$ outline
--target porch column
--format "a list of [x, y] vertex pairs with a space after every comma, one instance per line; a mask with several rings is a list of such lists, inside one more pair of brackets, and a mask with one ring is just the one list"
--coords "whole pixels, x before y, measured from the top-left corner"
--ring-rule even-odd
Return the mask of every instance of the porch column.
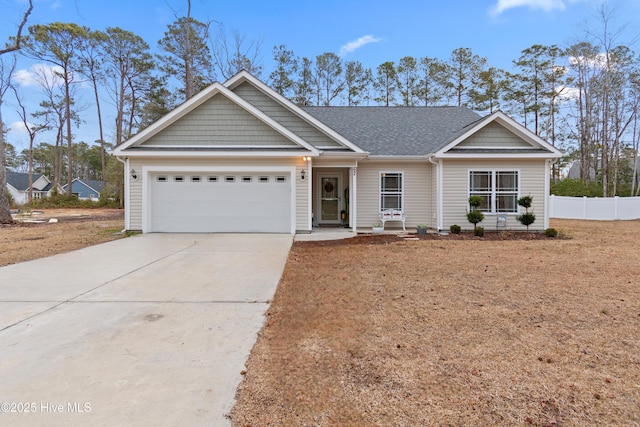
[[357, 196], [357, 184], [356, 186], [357, 178], [357, 164], [356, 166], [349, 168], [349, 179], [350, 183], [349, 200], [349, 223], [353, 231], [355, 234], [357, 226], [356, 222], [357, 212], [357, 202], [356, 204]]

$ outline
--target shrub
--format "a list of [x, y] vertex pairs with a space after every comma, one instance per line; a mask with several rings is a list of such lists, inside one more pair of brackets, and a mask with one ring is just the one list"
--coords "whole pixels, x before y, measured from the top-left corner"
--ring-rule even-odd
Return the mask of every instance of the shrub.
[[527, 227], [527, 232], [529, 229], [529, 225], [533, 224], [536, 218], [534, 214], [527, 211], [532, 206], [532, 196], [523, 196], [517, 200], [518, 205], [525, 208], [525, 213], [517, 217], [517, 220]]
[[484, 228], [482, 227], [478, 227], [474, 228], [474, 235], [478, 237], [483, 237], [484, 235]]
[[467, 213], [467, 218], [470, 223], [474, 224], [474, 231], [476, 228], [478, 223], [482, 221], [484, 219], [484, 215], [481, 211], [473, 210]]
[[477, 209], [482, 203], [482, 197], [480, 196], [470, 196], [468, 202], [472, 209], [473, 210], [477, 210]]
[[527, 231], [529, 229], [529, 225], [533, 224], [535, 221], [536, 217], [533, 213], [529, 213], [527, 212], [517, 217], [518, 221], [520, 222], [527, 227]]
[[558, 233], [558, 231], [554, 228], [547, 228], [544, 232], [545, 236], [553, 238], [557, 237]]
[[467, 214], [467, 218], [470, 223], [474, 224], [474, 232], [476, 229], [478, 223], [484, 219], [484, 214], [478, 210], [483, 200], [481, 196], [470, 196], [468, 200], [469, 205], [472, 209]]
[[531, 207], [532, 203], [532, 196], [523, 196], [517, 200], [518, 205], [522, 206], [523, 207], [527, 210]]
[[458, 225], [455, 224], [450, 226], [450, 231], [454, 234], [459, 234], [461, 231], [461, 227]]

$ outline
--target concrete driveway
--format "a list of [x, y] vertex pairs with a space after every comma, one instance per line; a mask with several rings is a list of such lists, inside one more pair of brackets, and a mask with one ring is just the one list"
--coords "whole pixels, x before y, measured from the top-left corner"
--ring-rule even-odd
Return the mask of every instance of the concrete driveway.
[[115, 425], [194, 426], [222, 426], [231, 424], [225, 416], [230, 411], [246, 359], [264, 322], [264, 316], [281, 276], [292, 241], [290, 235], [147, 234], [95, 246], [70, 253], [0, 268], [0, 426], [73, 425], [111, 426]]

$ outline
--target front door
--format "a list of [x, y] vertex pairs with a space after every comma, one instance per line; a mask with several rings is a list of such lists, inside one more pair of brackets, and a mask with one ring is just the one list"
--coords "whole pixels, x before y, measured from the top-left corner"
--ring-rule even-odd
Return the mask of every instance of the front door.
[[320, 214], [319, 219], [319, 224], [340, 224], [341, 222], [340, 214], [341, 204], [341, 186], [340, 177], [335, 175], [319, 175], [318, 185], [320, 186], [318, 193], [320, 195], [319, 206], [319, 210]]

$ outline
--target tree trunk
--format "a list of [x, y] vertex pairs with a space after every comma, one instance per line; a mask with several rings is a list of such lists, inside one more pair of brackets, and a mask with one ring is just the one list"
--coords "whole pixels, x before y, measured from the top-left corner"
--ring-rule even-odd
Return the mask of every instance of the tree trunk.
[[68, 73], [65, 73], [65, 82], [66, 124], [67, 136], [66, 134], [67, 142], [67, 162], [68, 166], [67, 181], [67, 189], [66, 193], [69, 198], [72, 194], [72, 190], [73, 172], [72, 168], [73, 152], [71, 126], [71, 116], [70, 97], [70, 93]]
[[14, 222], [11, 216], [9, 203], [7, 195], [8, 191], [6, 179], [6, 152], [5, 147], [4, 132], [1, 109], [0, 107], [0, 224], [9, 224]]

